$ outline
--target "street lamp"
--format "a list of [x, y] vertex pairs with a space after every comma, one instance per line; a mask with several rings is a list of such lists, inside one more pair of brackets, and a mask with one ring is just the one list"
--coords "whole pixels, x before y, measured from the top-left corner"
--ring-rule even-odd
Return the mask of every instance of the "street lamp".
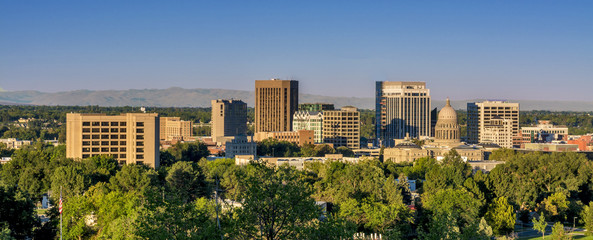
[[574, 232], [576, 219], [578, 217], [573, 217], [573, 230]]

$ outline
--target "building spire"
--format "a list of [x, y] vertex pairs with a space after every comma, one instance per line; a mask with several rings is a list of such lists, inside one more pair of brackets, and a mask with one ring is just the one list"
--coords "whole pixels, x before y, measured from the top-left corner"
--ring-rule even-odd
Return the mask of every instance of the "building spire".
[[446, 102], [446, 106], [451, 107], [449, 97], [447, 97]]

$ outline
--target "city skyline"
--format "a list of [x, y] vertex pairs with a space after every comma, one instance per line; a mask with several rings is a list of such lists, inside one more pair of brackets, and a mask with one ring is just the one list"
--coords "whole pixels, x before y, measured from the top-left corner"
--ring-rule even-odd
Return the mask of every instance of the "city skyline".
[[586, 1], [576, 1], [569, 4], [554, 1], [490, 2], [459, 1], [450, 3], [434, 2], [427, 3], [407, 2], [346, 3], [333, 1], [280, 3], [276, 2], [204, 2], [182, 1], [174, 3], [156, 2], [88, 2], [2, 1], [0, 7], [0, 88], [8, 91], [31, 90], [54, 92], [82, 89], [98, 90], [163, 89], [171, 87], [253, 90], [253, 79], [295, 79], [301, 83], [300, 92], [319, 95], [373, 97], [375, 81], [423, 81], [430, 85], [435, 99], [504, 99], [593, 101], [593, 95], [587, 94], [593, 75], [593, 18], [590, 13], [593, 3]]

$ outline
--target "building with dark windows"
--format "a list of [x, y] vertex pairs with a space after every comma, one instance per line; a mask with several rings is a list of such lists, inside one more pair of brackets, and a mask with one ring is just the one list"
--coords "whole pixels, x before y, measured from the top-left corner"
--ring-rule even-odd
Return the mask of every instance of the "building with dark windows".
[[431, 128], [434, 123], [431, 117], [431, 102], [430, 91], [426, 87], [425, 82], [396, 82], [378, 81], [376, 84], [376, 134], [378, 141], [382, 146], [391, 147], [395, 145], [394, 139], [403, 139], [408, 135], [412, 138], [419, 138], [422, 136], [431, 136], [432, 132]]
[[160, 164], [159, 143], [159, 116], [155, 113], [129, 113], [113, 116], [108, 116], [104, 114], [67, 113], [66, 140], [66, 154], [67, 158], [82, 159], [100, 155], [107, 155], [112, 156], [121, 164], [144, 164], [154, 168], [158, 168]]
[[239, 136], [244, 136], [247, 132], [247, 104], [240, 100], [226, 99], [211, 100], [212, 109], [211, 128], [211, 133], [212, 141], [222, 144], [227, 141], [226, 137]]
[[270, 80], [255, 80], [255, 133], [260, 132], [281, 132], [292, 131], [292, 119], [294, 114], [297, 110], [298, 104], [298, 81], [294, 80], [285, 80], [274, 79]]

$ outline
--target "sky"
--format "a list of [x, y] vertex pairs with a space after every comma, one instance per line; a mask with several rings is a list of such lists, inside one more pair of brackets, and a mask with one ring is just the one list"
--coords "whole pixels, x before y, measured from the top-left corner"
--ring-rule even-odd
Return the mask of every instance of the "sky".
[[215, 1], [51, 0], [0, 0], [0, 88], [9, 91], [31, 90], [54, 92], [84, 89], [96, 90], [163, 89], [171, 87], [236, 89], [254, 91], [254, 80], [277, 78], [298, 80], [300, 93], [337, 96], [374, 97], [375, 81], [425, 81], [434, 100], [449, 98], [454, 100], [475, 99], [560, 100], [593, 101], [593, 1], [502, 0], [498, 1], [347, 1], [301, 0]]

